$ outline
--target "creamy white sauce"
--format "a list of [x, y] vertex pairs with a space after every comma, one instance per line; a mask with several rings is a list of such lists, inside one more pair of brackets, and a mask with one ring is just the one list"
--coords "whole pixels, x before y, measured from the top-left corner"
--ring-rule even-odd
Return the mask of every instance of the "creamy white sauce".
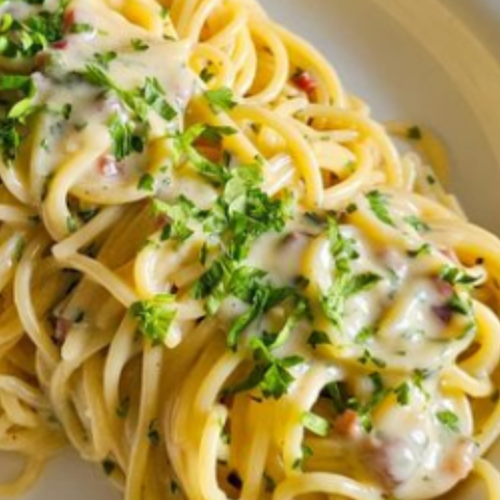
[[[353, 238], [359, 258], [350, 262], [353, 274], [374, 273], [383, 278], [376, 285], [347, 300], [341, 329], [331, 326], [328, 333], [333, 342], [339, 342], [343, 350], [336, 349], [332, 363], [340, 380], [347, 381], [357, 399], [367, 402], [373, 395], [373, 382], [361, 373], [381, 372], [386, 387], [396, 387], [404, 381], [409, 381], [409, 405], [398, 404], [393, 395], [390, 403], [384, 401], [373, 413], [373, 431], [368, 435], [362, 430], [348, 437], [333, 436], [331, 461], [335, 469], [347, 474], [374, 481], [398, 499], [417, 500], [432, 498], [447, 491], [470, 472], [477, 451], [472, 441], [473, 425], [472, 416], [467, 401], [442, 393], [438, 385], [438, 371], [455, 360], [472, 341], [473, 335], [457, 336], [468, 320], [456, 316], [447, 323], [434, 311], [449, 299], [447, 286], [437, 282], [437, 274], [444, 265], [458, 265], [454, 259], [433, 248], [429, 256], [411, 257], [407, 250], [420, 246], [424, 240], [415, 233], [408, 238], [408, 249], [386, 251], [379, 243], [368, 239], [357, 227], [346, 225], [341, 228], [344, 238]], [[247, 263], [268, 272], [272, 282], [280, 285], [291, 284], [301, 273], [304, 257], [321, 229], [305, 231], [302, 223], [294, 221], [283, 235], [269, 234], [259, 239], [252, 249]], [[329, 243], [326, 237], [317, 254], [315, 277], [320, 290], [326, 294], [336, 279]], [[311, 330], [306, 322], [298, 327], [286, 346], [280, 350], [280, 356], [299, 355], [311, 361], [311, 351], [303, 346]], [[402, 372], [400, 376], [386, 375], [383, 366], [359, 364], [346, 370], [338, 369], [336, 356], [340, 354], [352, 363], [360, 359], [367, 350], [379, 361], [390, 367], [390, 373]], [[456, 431], [450, 430], [438, 419], [438, 413], [447, 411], [456, 416], [460, 428]], [[226, 324], [246, 310], [242, 303], [223, 310]], [[254, 335], [256, 330], [276, 331], [280, 322], [279, 317], [275, 325], [268, 319], [250, 329]], [[375, 327], [374, 335], [361, 345], [356, 341], [361, 330], [367, 327]], [[426, 374], [418, 386], [412, 380], [416, 369]], [[305, 369], [303, 365], [292, 370], [296, 375]], [[286, 313], [281, 316], [281, 325], [286, 319]]]
[[[37, 176], [48, 179], [67, 157], [82, 148], [82, 131], [100, 125], [108, 126], [114, 114], [127, 118], [130, 113], [113, 93], [104, 94], [103, 89], [85, 82], [81, 77], [71, 75], [83, 72], [88, 64], [96, 64], [95, 56], [113, 52], [117, 55], [103, 69], [113, 82], [126, 91], [133, 91], [143, 87], [147, 78], [156, 79], [164, 93], [164, 99], [178, 113], [174, 119], [167, 121], [152, 108], [148, 109], [149, 141], [183, 129], [183, 119], [186, 106], [195, 90], [196, 80], [188, 65], [190, 50], [188, 43], [166, 40], [156, 37], [129, 23], [118, 14], [104, 7], [99, 1], [75, 0], [68, 7], [66, 16], [71, 16], [73, 23], [84, 23], [92, 26], [93, 31], [67, 35], [64, 41], [37, 55], [37, 63], [40, 73], [33, 74], [38, 88], [37, 102], [41, 104], [49, 103], [50, 112], [45, 114], [40, 123], [41, 128], [36, 135], [41, 147], [36, 160]], [[89, 169], [81, 180], [79, 189], [90, 197], [95, 196], [97, 202], [102, 202], [102, 197], [94, 193], [134, 183], [148, 169], [148, 152], [146, 147], [144, 153], [134, 153], [114, 166], [106, 165], [105, 156]], [[71, 113], [67, 120], [56, 112], [71, 104]], [[132, 40], [140, 40], [148, 49], [142, 51], [134, 49]], [[36, 189], [41, 199], [44, 189], [42, 181]]]

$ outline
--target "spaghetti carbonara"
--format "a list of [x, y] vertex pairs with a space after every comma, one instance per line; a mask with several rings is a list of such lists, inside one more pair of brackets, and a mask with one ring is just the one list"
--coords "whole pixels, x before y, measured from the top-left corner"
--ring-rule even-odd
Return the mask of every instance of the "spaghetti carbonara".
[[484, 479], [491, 499], [500, 498], [500, 476], [484, 456], [500, 432], [498, 369], [500, 353], [500, 241], [466, 221], [453, 197], [443, 189], [447, 158], [438, 143], [424, 128], [400, 123], [383, 126], [372, 119], [367, 105], [345, 91], [335, 72], [311, 46], [272, 22], [252, 0], [25, 0], [0, 1], [0, 439], [0, 450], [24, 456], [24, 472], [0, 485], [0, 495], [11, 498], [32, 486], [47, 461], [69, 443], [88, 461], [98, 463], [129, 500], [187, 499], [192, 500], [325, 498], [355, 500], [421, 500], [437, 498], [474, 474]]

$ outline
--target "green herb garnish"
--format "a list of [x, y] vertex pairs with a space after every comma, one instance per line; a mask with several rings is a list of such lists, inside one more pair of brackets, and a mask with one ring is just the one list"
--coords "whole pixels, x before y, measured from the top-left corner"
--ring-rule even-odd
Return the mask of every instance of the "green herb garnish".
[[302, 415], [302, 423], [306, 429], [307, 429], [317, 436], [326, 437], [331, 429], [331, 424], [324, 418], [314, 413], [310, 412], [307, 412]]
[[456, 433], [460, 432], [460, 421], [458, 417], [454, 412], [447, 410], [436, 413], [438, 421], [449, 430]]
[[254, 369], [244, 381], [227, 390], [228, 394], [233, 394], [254, 389], [259, 388], [265, 398], [271, 398], [278, 399], [288, 392], [289, 388], [295, 379], [289, 370], [293, 367], [301, 364], [305, 361], [299, 356], [292, 356], [282, 359], [276, 358], [261, 339], [253, 338], [250, 344], [252, 350], [255, 363]]
[[312, 332], [308, 339], [308, 344], [314, 349], [321, 345], [331, 345], [332, 343], [331, 339], [330, 338], [327, 333], [319, 331], [316, 331]]
[[134, 153], [139, 153], [143, 152], [145, 145], [145, 140], [141, 133], [138, 130], [135, 123], [129, 120], [124, 120], [119, 114], [114, 114], [111, 119], [108, 128], [112, 142], [112, 148], [115, 158], [119, 161]]
[[375, 216], [382, 222], [386, 224], [394, 227], [395, 224], [389, 211], [388, 202], [388, 195], [384, 194], [379, 191], [375, 190], [367, 194], [366, 197], [369, 203], [371, 209]]
[[176, 316], [176, 311], [173, 306], [175, 302], [175, 297], [167, 294], [160, 294], [150, 299], [137, 302], [130, 307], [130, 311], [133, 317], [137, 320], [139, 329], [144, 336], [156, 344], [164, 343], [168, 335], [171, 326]]
[[405, 382], [400, 385], [394, 390], [395, 394], [396, 394], [398, 403], [402, 406], [408, 406], [410, 402], [410, 386], [408, 382]]
[[404, 218], [404, 221], [408, 224], [419, 233], [425, 233], [430, 231], [431, 227], [424, 221], [418, 217], [416, 216], [409, 216]]
[[217, 114], [223, 111], [229, 111], [233, 109], [237, 104], [234, 98], [233, 92], [228, 87], [223, 87], [219, 89], [206, 91], [204, 94], [205, 99], [207, 100], [213, 112]]
[[155, 179], [151, 174], [147, 173], [144, 173], [140, 178], [138, 182], [138, 189], [144, 191], [151, 193], [154, 193], [155, 189]]
[[181, 195], [175, 203], [168, 203], [157, 200], [153, 200], [153, 212], [155, 216], [163, 215], [169, 218], [169, 222], [165, 226], [162, 235], [162, 240], [167, 240], [171, 239], [183, 242], [190, 238], [195, 231], [189, 225], [198, 217], [200, 212], [196, 207], [191, 200]]
[[452, 285], [457, 285], [472, 286], [476, 284], [481, 280], [481, 276], [475, 276], [467, 274], [465, 271], [457, 267], [450, 265], [446, 265], [439, 271], [439, 279], [440, 279]]
[[143, 40], [136, 38], [131, 40], [131, 44], [134, 50], [137, 51], [142, 52], [146, 51], [150, 48], [148, 44]]
[[147, 436], [152, 446], [157, 446], [161, 443], [161, 438], [159, 430], [159, 422], [157, 419], [153, 419], [149, 424]]

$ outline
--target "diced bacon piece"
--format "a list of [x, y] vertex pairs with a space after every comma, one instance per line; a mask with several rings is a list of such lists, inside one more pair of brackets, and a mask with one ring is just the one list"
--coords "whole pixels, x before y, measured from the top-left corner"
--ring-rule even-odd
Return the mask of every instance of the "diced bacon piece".
[[159, 230], [163, 229], [166, 225], [171, 223], [171, 219], [168, 216], [164, 215], [158, 215], [155, 219], [155, 227], [158, 231]]
[[44, 70], [50, 57], [46, 52], [39, 52], [35, 57], [35, 64], [36, 68], [40, 70]]
[[221, 154], [219, 150], [212, 145], [205, 141], [201, 140], [197, 140], [195, 143], [196, 150], [205, 158], [213, 162], [219, 162], [221, 159]]
[[75, 23], [76, 21], [76, 16], [75, 11], [73, 8], [72, 10], [68, 10], [65, 14], [63, 21], [63, 26], [65, 32], [69, 31]]
[[444, 324], [447, 325], [451, 322], [453, 315], [453, 311], [450, 305], [448, 304], [443, 304], [445, 305], [436, 306], [432, 307], [432, 311], [437, 318]]
[[388, 491], [393, 491], [396, 487], [405, 483], [411, 478], [416, 471], [420, 463], [414, 452], [405, 440], [398, 438], [385, 438], [383, 439], [370, 439], [365, 443], [364, 450], [364, 458], [367, 465], [384, 488]]
[[457, 481], [467, 478], [473, 468], [476, 454], [476, 447], [472, 441], [467, 439], [463, 439], [449, 452], [443, 464], [444, 471], [454, 477]]
[[441, 279], [437, 278], [436, 277], [433, 281], [436, 288], [438, 292], [442, 297], [446, 299], [450, 299], [452, 296], [454, 291], [453, 286], [449, 283]]
[[55, 325], [54, 334], [52, 338], [54, 342], [57, 346], [62, 346], [66, 339], [69, 332], [73, 326], [74, 322], [65, 318], [56, 318]]
[[335, 420], [334, 425], [334, 432], [341, 436], [352, 439], [360, 435], [361, 431], [361, 425], [360, 420], [358, 415], [355, 411], [351, 410], [347, 410]]
[[116, 177], [121, 174], [119, 165], [117, 161], [114, 157], [109, 155], [104, 155], [106, 156], [101, 157], [98, 163], [99, 172], [103, 177], [108, 178]]
[[298, 88], [306, 93], [306, 94], [311, 95], [317, 88], [317, 82], [309, 72], [300, 70], [293, 75], [292, 80], [293, 84]]
[[68, 46], [68, 41], [66, 40], [60, 40], [56, 42], [54, 42], [51, 47], [57, 50], [65, 50]]

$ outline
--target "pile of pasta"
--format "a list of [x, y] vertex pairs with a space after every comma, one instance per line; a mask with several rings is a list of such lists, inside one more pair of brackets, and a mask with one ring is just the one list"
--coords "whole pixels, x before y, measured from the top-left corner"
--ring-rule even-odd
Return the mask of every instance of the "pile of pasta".
[[32, 487], [47, 462], [69, 444], [86, 460], [99, 464], [128, 500], [178, 498], [193, 500], [323, 498], [357, 500], [420, 500], [436, 498], [474, 474], [483, 478], [491, 499], [500, 497], [500, 475], [484, 457], [500, 433], [498, 370], [500, 351], [500, 243], [495, 236], [467, 222], [454, 197], [446, 193], [446, 153], [427, 129], [406, 123], [379, 124], [364, 103], [346, 91], [333, 68], [312, 46], [273, 22], [254, 0], [13, 0], [0, 3], [0, 450], [24, 457], [24, 471], [0, 485], [0, 495], [11, 499]]

